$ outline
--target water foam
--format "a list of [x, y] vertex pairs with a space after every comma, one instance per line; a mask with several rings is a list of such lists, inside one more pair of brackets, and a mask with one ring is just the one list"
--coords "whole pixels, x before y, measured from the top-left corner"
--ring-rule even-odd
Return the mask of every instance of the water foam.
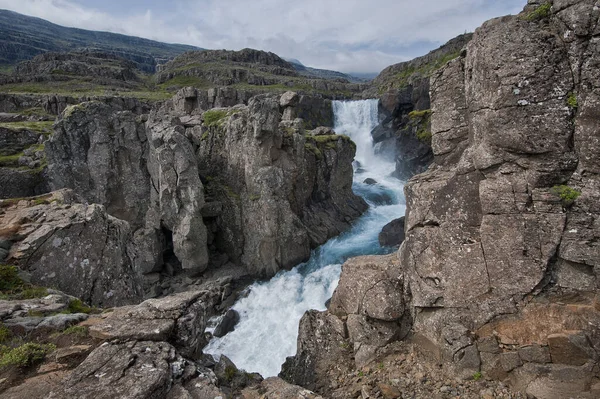
[[[331, 296], [338, 283], [342, 264], [348, 258], [359, 255], [388, 253], [391, 249], [379, 247], [378, 234], [386, 223], [403, 215], [405, 211], [402, 183], [389, 175], [394, 169], [393, 163], [383, 161], [375, 155], [370, 133], [377, 123], [377, 99], [347, 102], [334, 101], [335, 129], [338, 134], [347, 134], [357, 145], [356, 159], [361, 167], [355, 171], [353, 189], [356, 194], [365, 197], [370, 206], [367, 212], [355, 222], [351, 229], [314, 250], [309, 260], [290, 271], [281, 272], [267, 282], [258, 282], [249, 287], [246, 295], [232, 307], [240, 313], [240, 321], [234, 331], [221, 338], [215, 338], [204, 348], [204, 352], [215, 355], [223, 354], [230, 358], [238, 367], [250, 372], [260, 372], [265, 378], [277, 375], [285, 358], [295, 354], [299, 320], [308, 309], [325, 310], [325, 303]], [[374, 178], [379, 184], [369, 185], [362, 182], [367, 178]], [[389, 201], [382, 203], [381, 198], [389, 198]]]

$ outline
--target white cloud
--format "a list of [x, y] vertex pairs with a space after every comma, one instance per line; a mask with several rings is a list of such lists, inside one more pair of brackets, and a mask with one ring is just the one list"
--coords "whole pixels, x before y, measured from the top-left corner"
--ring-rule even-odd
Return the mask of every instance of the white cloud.
[[520, 11], [527, 0], [420, 0], [302, 0], [176, 0], [168, 5], [163, 1], [134, 2], [127, 13], [123, 15], [123, 0], [107, 0], [93, 7], [83, 5], [83, 0], [0, 0], [0, 7], [46, 19], [58, 24], [86, 29], [111, 31], [163, 41], [190, 44], [207, 48], [239, 49], [249, 47], [272, 51], [282, 56], [297, 58], [308, 66], [354, 72], [378, 71], [386, 66], [423, 53], [466, 31], [471, 31], [489, 18]]

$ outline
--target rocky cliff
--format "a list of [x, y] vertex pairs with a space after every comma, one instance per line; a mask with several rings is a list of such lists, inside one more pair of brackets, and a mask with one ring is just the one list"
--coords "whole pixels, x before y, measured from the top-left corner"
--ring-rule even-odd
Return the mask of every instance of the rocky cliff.
[[599, 140], [598, 31], [599, 9], [593, 0], [555, 1], [547, 2], [530, 1], [520, 15], [493, 19], [477, 29], [465, 52], [433, 74], [431, 81], [431, 127], [434, 161], [427, 171], [410, 179], [404, 190], [407, 198], [406, 237], [396, 260], [372, 258], [347, 262], [327, 313], [306, 316], [301, 323], [297, 357], [289, 359], [282, 375], [292, 381], [314, 387], [327, 383], [326, 372], [332, 373], [331, 360], [315, 347], [315, 339], [332, 345], [325, 352], [335, 358], [336, 346], [347, 330], [357, 367], [376, 356], [378, 348], [405, 336], [458, 377], [509, 381], [513, 388], [538, 398], [597, 397], [600, 393], [598, 368], [600, 335], [598, 216], [599, 182], [597, 157]]
[[370, 87], [362, 93], [364, 97], [379, 97], [378, 114], [380, 123], [372, 132], [376, 153], [388, 158], [396, 163], [395, 177], [406, 180], [418, 173], [424, 172], [433, 160], [433, 154], [431, 148], [431, 122], [430, 77], [436, 70], [444, 65], [449, 61], [459, 56], [461, 51], [472, 38], [472, 34], [464, 34], [453, 39], [439, 48], [422, 57], [406, 62], [393, 65], [385, 69], [370, 83]]
[[[97, 305], [135, 303], [142, 295], [153, 296], [181, 289], [182, 278], [188, 286], [209, 268], [212, 272], [223, 266], [242, 268], [235, 273], [265, 278], [307, 259], [311, 249], [344, 230], [366, 209], [366, 203], [352, 193], [352, 161], [356, 147], [347, 137], [337, 135], [328, 127], [310, 130], [322, 124], [330, 124], [332, 117], [331, 103], [319, 97], [300, 96], [291, 92], [283, 96], [265, 95], [248, 98], [246, 93], [230, 89], [197, 90], [188, 87], [158, 109], [132, 99], [98, 99], [67, 107], [54, 125], [54, 132], [41, 148], [47, 167], [43, 169], [52, 190], [72, 189], [76, 197], [62, 208], [55, 206], [63, 201], [41, 197], [19, 202], [15, 200], [6, 201], [4, 238], [13, 242], [9, 260], [30, 271], [34, 282], [50, 284]], [[106, 238], [90, 245], [82, 254], [72, 247], [76, 240], [67, 232], [80, 230], [79, 236], [103, 234]], [[58, 267], [61, 263], [78, 265], [87, 259], [80, 275]], [[37, 136], [24, 136], [25, 141], [37, 142]], [[98, 276], [97, 269], [103, 267], [107, 269]]]

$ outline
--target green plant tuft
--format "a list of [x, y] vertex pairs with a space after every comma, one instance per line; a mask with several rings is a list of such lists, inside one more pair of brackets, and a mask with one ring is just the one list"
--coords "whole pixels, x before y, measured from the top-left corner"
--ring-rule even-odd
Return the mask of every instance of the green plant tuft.
[[481, 372], [477, 372], [473, 374], [473, 380], [476, 381], [480, 380], [482, 378], [482, 374]]
[[559, 185], [552, 187], [551, 192], [560, 197], [564, 206], [568, 206], [572, 205], [577, 198], [581, 195], [581, 192], [570, 187], [566, 185]]
[[81, 337], [86, 337], [88, 334], [88, 328], [83, 326], [74, 325], [69, 327], [64, 330], [63, 330], [61, 334], [68, 335], [73, 335]]
[[24, 283], [18, 275], [18, 270], [15, 266], [5, 265], [0, 265], [0, 291], [8, 291], [18, 289], [23, 287]]
[[81, 300], [77, 299], [72, 299], [69, 303], [67, 309], [60, 313], [68, 314], [77, 313], [83, 313], [88, 314], [95, 310], [95, 309], [84, 304]]
[[4, 325], [1, 322], [0, 325], [0, 344], [7, 341], [12, 335], [11, 331]]
[[552, 4], [548, 2], [545, 3], [539, 6], [534, 10], [527, 14], [523, 19], [530, 22], [534, 21], [538, 21], [547, 18], [551, 15], [551, 12]]
[[578, 103], [577, 96], [573, 93], [569, 93], [569, 94], [567, 97], [566, 102], [569, 107], [573, 109], [577, 109], [578, 107]]
[[224, 110], [207, 110], [203, 115], [204, 125], [208, 127], [215, 126], [219, 126], [223, 123], [223, 119], [228, 116], [228, 112]]
[[231, 366], [226, 366], [225, 371], [225, 377], [228, 382], [231, 382], [235, 376], [237, 372], [236, 368]]
[[42, 361], [46, 356], [48, 354], [56, 349], [56, 346], [52, 344], [45, 344], [27, 343], [15, 348], [6, 350], [0, 359], [0, 368], [10, 366], [25, 367], [33, 365]]

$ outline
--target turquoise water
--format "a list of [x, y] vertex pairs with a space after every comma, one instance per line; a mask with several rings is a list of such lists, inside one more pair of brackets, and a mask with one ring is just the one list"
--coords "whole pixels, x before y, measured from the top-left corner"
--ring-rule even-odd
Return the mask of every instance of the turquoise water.
[[[404, 215], [405, 207], [402, 182], [390, 176], [394, 169], [394, 164], [379, 159], [374, 153], [370, 132], [377, 124], [377, 99], [347, 102], [333, 102], [336, 133], [349, 135], [357, 145], [353, 191], [369, 202], [369, 210], [355, 222], [350, 230], [332, 239], [313, 251], [310, 259], [291, 270], [281, 272], [267, 282], [257, 282], [249, 287], [246, 295], [233, 306], [240, 314], [240, 321], [234, 331], [221, 338], [214, 338], [203, 351], [217, 356], [223, 354], [230, 358], [238, 367], [249, 372], [259, 372], [264, 378], [277, 375], [286, 357], [295, 354], [299, 320], [308, 309], [325, 310], [325, 303], [331, 296], [338, 283], [342, 264], [348, 258], [361, 255], [383, 254], [391, 252], [391, 248], [383, 248], [379, 245], [378, 236], [383, 226], [392, 220]], [[370, 186], [362, 182], [367, 178], [374, 178], [378, 183]]]

